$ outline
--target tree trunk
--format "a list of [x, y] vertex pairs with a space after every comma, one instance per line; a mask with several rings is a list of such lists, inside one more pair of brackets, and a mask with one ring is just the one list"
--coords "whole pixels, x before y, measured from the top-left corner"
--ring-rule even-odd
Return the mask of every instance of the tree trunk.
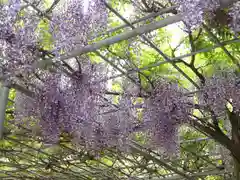
[[233, 174], [234, 180], [240, 180], [240, 164], [235, 158], [234, 161], [234, 167]]
[[4, 87], [6, 86], [2, 87], [1, 86], [0, 97], [1, 102], [0, 107], [0, 139], [2, 139], [4, 131], [4, 125], [5, 117], [5, 113], [8, 101], [9, 91], [9, 87]]
[[231, 6], [236, 2], [239, 0], [220, 0], [220, 7], [222, 8], [226, 8]]
[[[237, 153], [240, 154], [240, 118], [236, 113], [232, 112], [231, 112], [229, 116], [229, 119], [232, 125], [232, 140], [234, 144], [238, 149]], [[234, 164], [234, 168], [233, 173], [234, 180], [240, 180], [240, 163], [238, 159], [237, 161], [237, 159], [233, 157]]]

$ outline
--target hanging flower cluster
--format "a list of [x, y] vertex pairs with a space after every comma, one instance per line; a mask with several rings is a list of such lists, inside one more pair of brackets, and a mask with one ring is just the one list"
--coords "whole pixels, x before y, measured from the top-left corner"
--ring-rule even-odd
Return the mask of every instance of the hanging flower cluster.
[[197, 27], [204, 21], [204, 17], [206, 13], [207, 12], [211, 12], [217, 9], [220, 5], [220, 4], [219, 0], [204, 0], [206, 1], [198, 0], [174, 0], [173, 2], [179, 6], [178, 9], [182, 14], [183, 12], [183, 17], [184, 21], [187, 25], [188, 26], [193, 29]]
[[146, 100], [145, 105], [144, 123], [145, 123], [153, 140], [154, 143], [159, 146], [164, 148], [164, 150], [169, 152], [171, 151], [173, 152], [177, 150], [177, 133], [179, 125], [189, 122], [189, 116], [191, 112], [192, 107], [189, 103], [192, 101], [188, 98], [190, 97], [185, 96], [183, 91], [175, 84], [163, 82], [158, 82], [150, 98]]
[[[81, 123], [86, 120], [90, 121], [99, 111], [96, 105], [100, 102], [98, 94], [104, 88], [103, 84], [94, 83], [99, 77], [103, 78], [104, 74], [100, 71], [95, 71], [91, 70], [92, 64], [90, 63], [78, 71], [73, 73], [72, 77], [68, 77], [58, 70], [54, 72], [33, 69], [32, 65], [39, 60], [44, 60], [49, 54], [52, 56], [67, 52], [80, 43], [82, 47], [87, 44], [87, 40], [91, 33], [97, 32], [106, 24], [107, 12], [101, 0], [90, 0], [86, 1], [76, 0], [65, 1], [65, 5], [59, 5], [60, 11], [53, 10], [52, 14], [45, 18], [44, 22], [50, 25], [50, 29], [45, 27], [39, 31], [39, 24], [42, 23], [42, 19], [37, 12], [25, 6], [24, 2], [20, 0], [10, 0], [0, 4], [0, 26], [1, 72], [1, 76], [8, 77], [26, 87], [34, 93], [34, 97], [29, 97], [17, 91], [16, 102], [16, 119], [25, 119], [30, 116], [31, 118], [39, 121], [45, 141], [56, 143], [62, 131], [72, 133], [78, 129]], [[49, 33], [53, 38], [53, 49], [47, 51], [40, 44], [46, 39], [38, 32]]]
[[57, 51], [62, 50], [68, 52], [74, 48], [79, 47], [86, 45], [91, 33], [95, 33], [102, 29], [106, 25], [107, 17], [106, 8], [102, 0], [68, 0], [64, 2], [64, 5], [60, 9], [62, 13], [54, 12], [53, 15], [52, 20], [50, 24], [50, 30], [53, 36], [55, 43], [55, 48]]
[[238, 33], [240, 32], [240, 2], [238, 1], [230, 8], [229, 13], [229, 14], [232, 20], [229, 26], [230, 26], [233, 31], [233, 32]]
[[37, 24], [36, 23], [37, 18], [30, 18], [31, 13], [27, 14], [24, 16], [20, 16], [19, 13], [21, 9], [21, 0], [11, 0], [7, 2], [9, 3], [0, 4], [0, 42], [1, 56], [3, 60], [1, 64], [1, 73], [6, 75], [7, 74], [15, 75], [19, 73], [19, 71], [27, 73], [31, 71], [31, 63], [35, 60], [37, 56], [36, 50], [36, 45], [37, 39], [34, 33]]
[[[116, 148], [122, 150], [128, 150], [128, 145], [131, 134], [135, 131], [133, 127], [136, 127], [137, 121], [133, 114], [131, 110], [132, 102], [131, 105], [120, 102], [118, 109], [113, 111], [112, 110], [98, 114], [95, 118], [95, 121], [88, 121], [84, 126], [74, 133], [75, 137], [74, 142], [83, 146], [88, 149], [96, 151], [105, 148]], [[127, 97], [122, 97], [122, 101], [130, 101]]]
[[[97, 74], [89, 70], [87, 71], [80, 72], [75, 72], [72, 77], [67, 77], [60, 73], [46, 73], [42, 81], [33, 89], [35, 96], [31, 98], [21, 94], [17, 96], [16, 109], [17, 120], [31, 116], [33, 116], [37, 120], [39, 120], [39, 124], [42, 130], [42, 133], [46, 142], [51, 143], [56, 143], [59, 141], [59, 137], [63, 132], [71, 134], [74, 132], [78, 131], [87, 125], [93, 123], [100, 111], [99, 105], [102, 100], [99, 95], [104, 87], [104, 83], [100, 83], [94, 82], [95, 78], [100, 78], [95, 75]], [[99, 76], [104, 76], [103, 74], [99, 73]], [[24, 102], [24, 107], [21, 106]]]
[[[193, 95], [187, 95], [183, 89], [175, 84], [160, 81], [155, 85], [150, 97], [146, 98], [142, 106], [135, 106], [133, 102], [134, 97], [130, 96], [122, 96], [117, 108], [110, 103], [105, 101], [103, 91], [105, 85], [97, 84], [91, 78], [95, 79], [90, 71], [84, 71], [73, 78], [67, 79], [67, 84], [61, 85], [61, 77], [57, 74], [45, 77], [45, 80], [40, 90], [36, 91], [37, 96], [31, 101], [25, 101], [27, 105], [26, 110], [18, 108], [18, 114], [25, 113], [26, 117], [35, 116], [35, 119], [39, 119], [43, 137], [47, 143], [58, 143], [61, 132], [65, 132], [73, 136], [73, 142], [90, 150], [99, 150], [103, 148], [113, 147], [121, 149], [128, 147], [129, 140], [135, 132], [140, 132], [148, 135], [153, 140], [147, 145], [152, 145], [169, 153], [175, 153], [178, 149], [178, 130], [181, 125], [191, 121], [192, 110], [194, 110]], [[206, 80], [206, 84], [200, 92], [199, 100], [200, 106], [209, 107], [218, 115], [223, 113], [226, 107], [227, 102], [231, 103], [234, 111], [239, 113], [240, 107], [239, 101], [240, 93], [239, 88], [233, 76], [230, 75], [225, 78], [215, 76]], [[143, 117], [139, 119], [135, 112], [139, 108], [143, 108]]]
[[233, 111], [238, 112], [240, 111], [240, 102], [239, 104], [240, 90], [239, 86], [237, 83], [237, 77], [233, 73], [229, 73], [225, 75], [217, 75], [207, 79], [204, 87], [202, 92], [200, 92], [200, 97], [199, 97], [201, 104], [211, 107], [211, 109], [216, 113], [214, 114], [220, 115], [225, 113], [227, 105], [227, 102], [231, 104], [233, 108]]
[[[49, 21], [46, 17], [44, 20], [46, 27], [43, 28], [39, 25], [43, 22], [41, 17], [34, 11], [27, 8], [21, 0], [10, 0], [5, 3], [0, 3], [0, 40], [1, 56], [3, 59], [1, 66], [1, 73], [5, 75], [8, 74], [12, 76], [21, 74], [27, 76], [33, 72], [32, 64], [38, 60], [43, 59], [50, 55], [53, 56], [68, 52], [74, 48], [86, 45], [90, 35], [101, 30], [106, 23], [107, 19], [107, 12], [101, 0], [90, 0], [86, 1], [78, 0], [69, 0], [59, 7], [61, 11], [53, 11]], [[46, 41], [45, 37], [53, 40], [48, 42], [52, 45], [52, 49], [45, 50], [41, 43]], [[43, 36], [43, 34], [47, 34], [47, 36]]]
[[[190, 29], [194, 29], [200, 26], [208, 15], [210, 19], [216, 15], [215, 12], [219, 9], [229, 7], [228, 13], [229, 17], [225, 17], [227, 18], [227, 23], [231, 23], [227, 25], [232, 29], [233, 32], [238, 33], [239, 31], [239, 13], [240, 5], [239, 1], [235, 2], [235, 1], [212, 0], [207, 0], [203, 1], [199, 0], [173, 0], [174, 3], [178, 5], [178, 8], [179, 12], [183, 13], [183, 19], [186, 24]], [[222, 22], [222, 18], [217, 21]], [[220, 18], [222, 17], [218, 17], [216, 18]]]
[[[153, 90], [150, 97], [146, 98], [143, 104], [143, 117], [136, 116], [136, 108], [133, 102], [134, 96], [139, 93], [128, 94], [122, 97], [118, 104], [114, 106], [109, 102], [104, 93], [105, 88], [105, 83], [99, 83], [103, 78], [105, 73], [100, 69], [94, 68], [92, 63], [85, 64], [81, 62], [84, 65], [69, 76], [64, 74], [58, 70], [55, 72], [44, 70], [40, 78], [34, 77], [35, 81], [27, 82], [27, 85], [31, 86], [30, 90], [34, 92], [34, 96], [28, 97], [22, 94], [16, 96], [16, 116], [19, 120], [30, 116], [37, 120], [41, 128], [44, 140], [48, 143], [57, 143], [62, 132], [72, 135], [74, 141], [88, 149], [99, 149], [107, 147], [126, 147], [131, 136], [134, 132], [139, 131], [149, 134], [152, 140], [151, 144], [157, 145], [157, 147], [162, 147], [169, 152], [174, 152], [177, 148], [177, 135], [178, 127], [183, 124], [189, 122], [192, 111], [194, 109], [193, 100], [186, 95], [183, 89], [172, 83], [158, 81]], [[39, 59], [38, 37], [36, 37], [35, 29], [39, 21], [39, 18], [27, 18], [19, 15], [21, 1], [11, 0], [7, 4], [1, 5], [1, 12], [0, 46], [3, 51], [1, 55], [5, 58], [2, 64], [2, 74], [8, 73], [13, 76], [25, 74], [26, 76], [35, 75], [31, 68], [32, 63]], [[106, 10], [102, 1], [98, 0], [80, 1], [82, 0], [69, 0], [65, 5], [61, 12], [53, 12], [51, 18], [49, 31], [53, 38], [54, 47], [53, 51], [55, 55], [70, 51], [78, 45], [82, 46], [86, 45], [89, 36], [103, 26], [106, 21]], [[207, 80], [200, 97], [204, 106], [211, 106], [216, 113], [222, 113], [227, 102], [231, 103], [234, 111], [239, 112], [240, 108], [239, 99], [240, 95], [239, 88], [233, 79], [213, 77], [212, 79]], [[179, 5], [179, 9], [183, 12], [186, 23], [192, 26], [196, 26], [203, 21], [205, 11], [212, 11], [219, 7], [219, 2], [211, 0], [202, 1], [198, 0], [194, 1], [190, 0], [185, 1], [181, 0], [174, 0]], [[19, 18], [21, 22], [19, 25]]]

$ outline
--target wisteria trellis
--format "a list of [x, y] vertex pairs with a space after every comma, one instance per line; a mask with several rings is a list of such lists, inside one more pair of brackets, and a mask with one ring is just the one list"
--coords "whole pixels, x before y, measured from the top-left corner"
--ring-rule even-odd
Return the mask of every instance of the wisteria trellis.
[[[200, 90], [201, 104], [194, 104], [188, 92], [183, 93], [181, 87], [167, 83], [158, 82], [150, 92], [146, 92], [145, 98], [141, 108], [144, 108], [146, 112], [150, 111], [150, 115], [142, 121], [138, 120], [133, 111], [126, 114], [124, 107], [130, 107], [136, 110], [131, 97], [127, 94], [122, 97], [125, 105], [121, 108], [110, 105], [105, 108], [101, 108], [107, 102], [104, 96], [106, 92], [106, 87], [99, 77], [104, 77], [104, 72], [95, 69], [97, 65], [90, 62], [80, 63], [76, 63], [77, 66], [73, 67], [64, 62], [59, 63], [58, 57], [63, 58], [62, 53], [66, 54], [76, 47], [86, 46], [87, 37], [91, 35], [89, 29], [96, 29], [106, 23], [106, 7], [102, 1], [98, 1], [90, 3], [89, 14], [79, 14], [74, 8], [81, 8], [82, 4], [81, 1], [71, 1], [64, 12], [69, 14], [52, 14], [50, 26], [47, 33], [52, 34], [54, 45], [51, 50], [45, 50], [39, 44], [41, 37], [41, 32], [36, 36], [36, 27], [39, 21], [38, 17], [34, 18], [30, 18], [31, 14], [24, 16], [17, 16], [21, 6], [21, 1], [9, 1], [9, 4], [1, 5], [3, 10], [1, 13], [6, 14], [1, 22], [5, 23], [1, 27], [1, 41], [2, 55], [4, 59], [2, 66], [2, 74], [3, 78], [9, 85], [14, 84], [27, 85], [28, 92], [35, 92], [31, 100], [23, 95], [21, 95], [19, 102], [32, 103], [34, 106], [30, 113], [28, 108], [16, 112], [19, 117], [35, 113], [34, 115], [36, 120], [40, 120], [40, 126], [42, 126], [42, 133], [50, 143], [56, 143], [61, 132], [66, 132], [71, 134], [77, 142], [86, 147], [92, 149], [96, 149], [104, 147], [109, 147], [122, 146], [123, 140], [129, 140], [130, 134], [141, 131], [146, 133], [150, 130], [154, 130], [151, 136], [158, 143], [166, 148], [176, 143], [175, 141], [161, 140], [155, 136], [164, 137], [166, 132], [175, 135], [176, 126], [186, 123], [190, 123], [197, 120], [191, 114], [191, 110], [198, 108], [202, 108], [214, 116], [220, 116], [225, 110], [222, 105], [219, 113], [219, 101], [223, 104], [231, 103], [233, 107], [232, 113], [239, 113], [239, 89], [233, 75], [224, 79], [217, 77], [207, 81], [206, 85]], [[45, 57], [54, 59], [54, 69], [37, 71], [32, 67], [38, 59], [44, 61]], [[220, 6], [220, 2], [215, 4], [210, 1], [203, 4], [189, 1], [189, 5], [199, 7], [198, 14], [204, 14], [205, 11], [211, 11]], [[188, 13], [193, 13], [188, 9], [188, 5], [179, 1], [176, 4], [180, 3], [180, 11], [183, 11], [183, 19], [189, 26], [198, 25], [203, 21], [203, 16], [195, 22], [186, 18]], [[237, 32], [237, 18], [233, 17], [234, 22], [232, 26]], [[235, 157], [239, 158], [234, 147], [230, 147]], [[68, 83], [65, 85], [62, 79], [65, 77]], [[206, 97], [214, 99], [210, 102], [206, 101]], [[23, 26], [15, 23], [22, 20]], [[238, 4], [231, 9], [237, 10]], [[71, 24], [76, 28], [68, 28]], [[167, 118], [158, 119], [159, 116]], [[66, 21], [63, 20], [66, 15]], [[207, 94], [210, 92], [214, 94]]]

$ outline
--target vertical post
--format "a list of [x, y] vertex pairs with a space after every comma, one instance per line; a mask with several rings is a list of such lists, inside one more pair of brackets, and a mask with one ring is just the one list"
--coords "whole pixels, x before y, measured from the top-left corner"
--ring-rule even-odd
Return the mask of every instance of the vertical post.
[[[229, 112], [229, 119], [231, 123], [232, 127], [232, 141], [234, 144], [238, 149], [236, 153], [238, 153], [239, 156], [240, 150], [240, 130], [239, 132], [240, 126], [240, 118], [237, 114], [233, 112]], [[233, 161], [234, 165], [233, 174], [234, 180], [240, 180], [240, 162], [238, 158], [237, 160], [234, 156], [233, 158]]]
[[9, 87], [5, 86], [4, 85], [1, 89], [0, 102], [0, 139], [2, 139], [4, 130], [4, 129], [5, 113], [8, 101], [9, 91]]
[[234, 180], [240, 180], [240, 168], [239, 163], [235, 158], [234, 160], [234, 168], [233, 172]]

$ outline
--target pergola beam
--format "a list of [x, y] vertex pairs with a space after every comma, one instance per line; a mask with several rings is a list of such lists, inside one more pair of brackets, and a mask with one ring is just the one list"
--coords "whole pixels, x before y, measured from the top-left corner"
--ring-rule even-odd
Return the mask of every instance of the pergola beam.
[[[139, 23], [143, 21], [145, 21], [151, 18], [156, 18], [156, 17], [161, 15], [164, 14], [173, 12], [174, 10], [177, 6], [173, 6], [159, 10], [159, 12], [155, 12], [143, 17], [131, 22], [129, 22], [133, 25]], [[95, 36], [97, 37], [109, 34], [124, 28], [128, 27], [128, 25], [127, 24], [123, 24], [123, 25], [118, 26], [114, 28], [108, 30], [98, 34]]]
[[[212, 51], [213, 50], [221, 47], [222, 44], [222, 46], [226, 46], [235, 43], [239, 43], [240, 41], [240, 39], [236, 38], [234, 39], [221, 42], [221, 45], [220, 44], [215, 45], [211, 47], [205, 48], [189, 53], [172, 58], [171, 57], [171, 61], [173, 61], [175, 63], [180, 59], [186, 58], [192, 56], [192, 55], [196, 55], [200, 53]], [[128, 71], [127, 73], [129, 74], [134, 73], [138, 71], [142, 71], [157, 67], [171, 62], [166, 61], [162, 61], [160, 62], [156, 62], [158, 63], [151, 64], [142, 68], [140, 68]], [[118, 74], [120, 75], [116, 75], [109, 78], [107, 79], [112, 79], [120, 77], [126, 74]]]
[[[187, 74], [172, 61], [171, 60], [168, 56], [163, 53], [156, 45], [143, 34], [140, 36], [144, 39], [143, 40], [147, 42], [151, 48], [152, 48], [162, 56], [166, 62], [168, 62], [181, 74], [197, 88], [199, 89], [199, 88], [198, 84], [193, 81]], [[123, 21], [134, 30], [135, 29], [136, 29], [135, 27], [122, 16], [114, 9], [108, 4], [105, 2], [106, 7], [110, 10], [115, 14]]]
[[[62, 61], [63, 61], [77, 56], [91, 52], [94, 52], [99, 49], [119, 42], [125, 40], [144, 34], [152, 31], [166, 26], [171, 24], [176, 23], [182, 20], [182, 16], [181, 14], [177, 14], [179, 15], [170, 16], [162, 20], [146, 25], [142, 26], [126, 32], [120, 34], [113, 37], [108, 38], [84, 47], [80, 49], [77, 49], [63, 55], [58, 59]], [[54, 59], [45, 59], [47, 60], [37, 62], [34, 66], [34, 68], [36, 68], [44, 66], [47, 64], [52, 64], [53, 60]]]

